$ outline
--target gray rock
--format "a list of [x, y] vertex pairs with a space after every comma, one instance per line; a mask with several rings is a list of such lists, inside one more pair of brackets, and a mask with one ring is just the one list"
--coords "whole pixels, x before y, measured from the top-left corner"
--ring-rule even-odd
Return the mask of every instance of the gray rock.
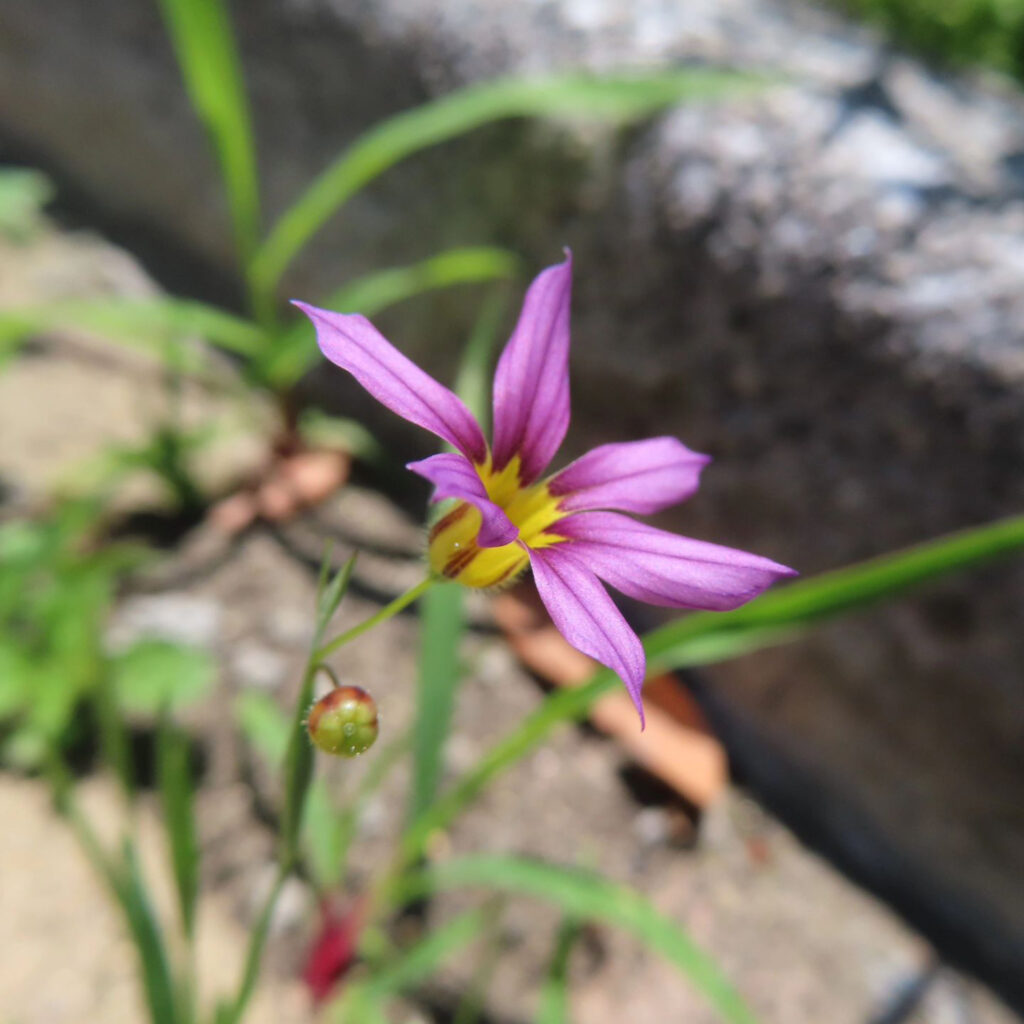
[[[485, 0], [255, 0], [236, 6], [264, 161], [268, 209], [275, 213], [352, 137], [376, 118], [462, 83], [501, 72], [700, 61], [784, 74], [782, 85], [712, 107], [683, 107], [625, 138], [575, 134], [532, 125], [496, 128], [424, 155], [383, 179], [322, 234], [288, 279], [289, 292], [311, 297], [357, 271], [416, 258], [447, 244], [497, 240], [520, 248], [538, 268], [570, 242], [577, 255], [574, 452], [596, 441], [672, 431], [717, 457], [700, 497], [666, 523], [704, 537], [761, 550], [810, 573], [1019, 509], [1024, 493], [1024, 249], [1024, 110], [1019, 95], [998, 82], [950, 81], [886, 50], [876, 38], [813, 6], [782, 0], [552, 0], [524, 5]], [[1022, 784], [1024, 634], [1019, 629], [1024, 577], [1018, 562], [942, 583], [892, 612], [862, 617], [789, 649], [717, 670], [716, 713], [755, 785], [884, 893], [953, 956], [981, 972], [1023, 1007], [1024, 915]], [[0, 0], [0, 126], [10, 154], [33, 154], [62, 173], [112, 226], [140, 225], [165, 257], [170, 243], [196, 268], [190, 286], [210, 295], [211, 270], [230, 275], [230, 245], [211, 161], [185, 102], [152, 6], [108, 0]], [[467, 315], [441, 299], [386, 319], [387, 330], [438, 373], [450, 370]], [[334, 373], [321, 392], [361, 416], [380, 413]]]
[[140, 595], [129, 597], [119, 605], [108, 628], [107, 641], [112, 650], [124, 650], [137, 641], [150, 639], [179, 643], [209, 650], [215, 647], [220, 636], [223, 610], [219, 604], [209, 599], [183, 594]]

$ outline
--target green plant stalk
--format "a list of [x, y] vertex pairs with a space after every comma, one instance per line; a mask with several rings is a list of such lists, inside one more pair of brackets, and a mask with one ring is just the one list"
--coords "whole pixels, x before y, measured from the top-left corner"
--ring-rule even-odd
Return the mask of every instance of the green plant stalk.
[[361, 623], [335, 638], [315, 652], [315, 660], [319, 662], [340, 648], [374, 627], [392, 617], [414, 602], [439, 580], [435, 577], [429, 576], [397, 597], [379, 611]]
[[540, 997], [538, 1010], [535, 1024], [569, 1024], [568, 987], [569, 962], [572, 949], [582, 930], [579, 920], [571, 916], [566, 916], [561, 922], [556, 939], [555, 946]]
[[117, 696], [108, 674], [101, 670], [94, 693], [94, 704], [100, 728], [100, 738], [104, 759], [117, 778], [126, 805], [129, 809], [133, 806], [135, 798], [135, 779], [130, 738], [119, 708]]
[[250, 938], [238, 993], [225, 1020], [229, 1024], [236, 1024], [242, 1017], [254, 991], [271, 922], [278, 899], [292, 868], [292, 863], [282, 860], [279, 865], [272, 885]]
[[237, 248], [242, 261], [248, 260], [255, 249], [260, 227], [260, 206], [259, 183], [251, 121], [240, 60], [228, 12], [223, 0], [161, 0], [165, 21], [175, 49], [188, 95], [195, 111], [208, 133], [217, 157], [230, 210]]
[[323, 634], [338, 603], [346, 591], [355, 561], [354, 556], [328, 584], [325, 559], [318, 586], [318, 603], [316, 627], [295, 710], [285, 766], [285, 803], [278, 868], [275, 879], [250, 938], [241, 982], [234, 1000], [220, 1010], [218, 1020], [228, 1024], [237, 1024], [242, 1018], [255, 986], [273, 912], [284, 883], [298, 861], [302, 820], [313, 767], [311, 747], [305, 734], [304, 721], [312, 696], [316, 674], [326, 656], [371, 628], [396, 614], [414, 601], [436, 581], [429, 576], [360, 624], [324, 646], [320, 646]]
[[421, 609], [420, 647], [417, 670], [416, 712], [413, 733], [414, 770], [410, 790], [409, 818], [414, 821], [433, 801], [442, 775], [444, 750], [456, 702], [456, 696], [462, 677], [460, 644], [464, 626], [464, 596], [460, 587], [450, 586], [431, 589], [423, 598]]
[[103, 848], [91, 826], [79, 809], [74, 794], [74, 784], [57, 747], [51, 746], [47, 752], [46, 769], [52, 786], [56, 809], [69, 825], [88, 861], [107, 888], [121, 911], [141, 962], [143, 983], [151, 1024], [185, 1024], [179, 1014], [173, 980], [157, 922], [145, 893], [139, 874], [132, 840], [126, 836], [123, 842], [122, 864], [116, 864]]

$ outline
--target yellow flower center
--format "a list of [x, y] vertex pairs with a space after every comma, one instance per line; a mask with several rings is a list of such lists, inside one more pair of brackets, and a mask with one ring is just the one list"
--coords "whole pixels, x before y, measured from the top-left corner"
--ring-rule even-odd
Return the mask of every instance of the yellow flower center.
[[501, 507], [513, 524], [519, 528], [519, 540], [500, 547], [482, 548], [477, 543], [482, 518], [478, 508], [460, 500], [432, 527], [429, 542], [429, 561], [432, 571], [470, 587], [487, 588], [510, 582], [529, 564], [527, 548], [539, 549], [561, 542], [564, 538], [544, 532], [562, 517], [558, 505], [559, 499], [551, 495], [546, 484], [540, 483], [525, 487], [520, 484], [519, 473], [520, 459], [516, 457], [499, 472], [494, 471], [489, 455], [486, 464], [475, 466], [491, 501]]

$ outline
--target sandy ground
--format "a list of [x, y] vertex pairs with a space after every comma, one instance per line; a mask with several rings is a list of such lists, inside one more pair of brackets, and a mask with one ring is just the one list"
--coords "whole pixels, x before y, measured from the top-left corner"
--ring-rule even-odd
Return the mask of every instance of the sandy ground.
[[[639, 792], [619, 749], [585, 729], [566, 729], [500, 780], [431, 851], [438, 857], [481, 851], [528, 853], [562, 863], [587, 865], [644, 893], [716, 958], [765, 1024], [872, 1024], [931, 963], [929, 948], [879, 903], [852, 886], [741, 793], [732, 789], [695, 825], [683, 806]], [[378, 494], [350, 485], [316, 514], [279, 531], [257, 529], [229, 546], [202, 527], [121, 601], [110, 628], [116, 636], [163, 635], [204, 646], [219, 663], [220, 686], [207, 705], [189, 713], [189, 722], [207, 757], [200, 807], [204, 863], [201, 959], [204, 991], [220, 991], [235, 979], [242, 942], [270, 869], [273, 841], [253, 810], [275, 796], [232, 726], [231, 700], [249, 688], [271, 693], [286, 705], [295, 687], [308, 635], [314, 582], [301, 557], [317, 558], [325, 537], [377, 549], [361, 560], [355, 590], [339, 614], [339, 629], [374, 611], [380, 596], [414, 583], [419, 571], [420, 529]], [[0, 775], [0, 1019], [6, 1024], [124, 1024], [143, 1020], [131, 948], [95, 879], [38, 781]], [[0, 373], [0, 474], [16, 501], [34, 503], [107, 442], [138, 438], [160, 383], [140, 359], [108, 346], [83, 358], [83, 339], [57, 335]], [[577, 949], [572, 962], [574, 1024], [710, 1022], [717, 1018], [676, 972], [633, 940], [599, 927]], [[540, 691], [489, 629], [486, 601], [471, 606], [475, 628], [466, 645], [467, 676], [447, 757], [450, 775], [463, 770], [540, 700]], [[0, 249], [0, 303], [93, 292], [137, 292], [150, 287], [130, 259], [96, 239], [50, 232], [27, 247]], [[529, 1021], [554, 939], [558, 916], [532, 903], [511, 901], [502, 920], [502, 952], [486, 1004], [495, 1021]], [[380, 707], [385, 739], [399, 735], [412, 716], [416, 621], [408, 615], [359, 640], [334, 661], [341, 677], [371, 689]], [[274, 930], [267, 973], [251, 1018], [255, 1022], [310, 1020], [310, 1007], [294, 975], [315, 923], [309, 894], [297, 883], [288, 890]], [[975, 983], [942, 969], [909, 1021], [913, 1024], [1006, 1024], [1013, 1018]], [[396, 772], [369, 808], [351, 866], [348, 893], [358, 892], [391, 849], [405, 804], [405, 768]], [[144, 808], [145, 861], [166, 912], [169, 900], [155, 813]], [[478, 966], [469, 956], [444, 971], [429, 993], [441, 1001], [468, 985]], [[109, 826], [116, 818], [116, 798], [101, 778], [83, 782], [85, 803]], [[236, 433], [222, 464], [242, 472], [259, 451], [252, 435]], [[356, 763], [330, 766], [331, 785], [340, 793], [366, 770], [373, 752]], [[441, 921], [471, 898], [462, 894], [437, 900], [429, 920]]]

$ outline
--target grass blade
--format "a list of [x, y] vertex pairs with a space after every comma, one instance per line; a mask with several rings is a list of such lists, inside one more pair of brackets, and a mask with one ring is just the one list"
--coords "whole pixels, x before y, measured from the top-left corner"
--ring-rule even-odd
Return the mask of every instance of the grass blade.
[[157, 773], [165, 825], [170, 846], [170, 859], [177, 892], [182, 928], [187, 941], [191, 944], [194, 936], [195, 914], [198, 895], [199, 851], [194, 812], [194, 794], [190, 758], [190, 747], [187, 735], [177, 727], [167, 714], [163, 714], [158, 725], [157, 744]]
[[460, 649], [465, 623], [463, 594], [459, 586], [432, 587], [421, 600], [420, 648], [418, 662], [417, 710], [414, 721], [413, 756], [410, 815], [414, 820], [433, 803], [443, 771], [444, 752], [455, 704], [455, 698], [462, 676]]
[[314, 760], [313, 749], [306, 733], [305, 720], [311, 703], [318, 660], [316, 653], [330, 620], [347, 591], [357, 557], [353, 554], [324, 587], [319, 599], [311, 653], [303, 679], [290, 728], [284, 767], [284, 801], [281, 832], [282, 850], [281, 863], [290, 868], [299, 851], [299, 840], [306, 800], [313, 772]]
[[[490, 281], [512, 276], [518, 268], [518, 259], [506, 249], [480, 246], [450, 249], [415, 264], [378, 271], [356, 279], [331, 294], [322, 304], [328, 309], [371, 316], [397, 303], [434, 290], [457, 285]], [[294, 384], [316, 360], [318, 353], [313, 326], [304, 316], [275, 342], [262, 362], [259, 375], [278, 389]]]
[[259, 185], [250, 115], [240, 61], [227, 9], [223, 0], [161, 0], [161, 5], [191, 103], [207, 131], [215, 149], [227, 195], [237, 248], [242, 259], [247, 261], [255, 250], [260, 228]]
[[123, 852], [124, 868], [113, 879], [117, 896], [123, 911], [135, 946], [141, 961], [144, 987], [151, 1024], [176, 1024], [177, 1018], [174, 983], [159, 925], [140, 874], [134, 847], [126, 841]]
[[264, 347], [264, 334], [255, 324], [198, 301], [164, 298], [134, 300], [112, 298], [73, 300], [0, 311], [0, 334], [5, 341], [60, 327], [91, 331], [106, 337], [159, 349], [171, 337], [198, 336], [218, 347], [245, 356], [252, 356]]
[[545, 982], [541, 992], [536, 1024], [569, 1024], [568, 985], [568, 971], [571, 951], [582, 930], [578, 920], [572, 917], [568, 917], [563, 920], [557, 935], [555, 946]]
[[431, 975], [444, 961], [473, 941], [487, 928], [491, 918], [486, 909], [477, 909], [465, 913], [428, 933], [424, 938], [399, 954], [391, 964], [380, 969], [368, 980], [349, 985], [331, 1017], [335, 1024], [364, 1024], [371, 1020], [384, 1020], [383, 1005], [386, 999], [412, 987]]
[[714, 961], [676, 924], [658, 911], [639, 893], [590, 873], [523, 858], [499, 856], [469, 856], [434, 865], [407, 883], [410, 895], [456, 887], [479, 886], [532, 896], [554, 904], [567, 914], [579, 919], [599, 921], [630, 932], [650, 948], [664, 956], [680, 970], [729, 1024], [753, 1024], [754, 1018], [742, 999], [721, 973]]
[[[814, 625], [888, 598], [941, 575], [972, 567], [1024, 549], [1024, 515], [963, 531], [777, 589], [730, 613], [697, 613], [648, 633], [643, 639], [650, 671], [663, 671], [721, 660], [788, 640]], [[600, 697], [621, 685], [615, 673], [600, 669], [585, 685], [556, 692], [481, 758], [474, 767], [415, 821], [402, 838], [402, 856], [408, 864], [420, 856], [432, 832], [447, 826], [495, 777], [538, 746], [556, 726], [583, 718]]]
[[808, 627], [892, 597], [936, 577], [991, 561], [1024, 549], [1024, 516], [1016, 516], [962, 531], [778, 588], [729, 613], [698, 613], [655, 630], [644, 639], [651, 665], [668, 669], [708, 663], [789, 640]]
[[577, 74], [524, 79], [500, 79], [466, 88], [378, 123], [361, 136], [313, 182], [304, 194], [281, 216], [251, 262], [251, 276], [257, 288], [270, 293], [299, 250], [351, 197], [389, 168], [414, 153], [494, 121], [523, 116], [587, 116], [619, 121], [636, 119], [680, 99], [715, 97], [750, 80], [734, 74], [703, 69], [659, 74], [599, 77]]

